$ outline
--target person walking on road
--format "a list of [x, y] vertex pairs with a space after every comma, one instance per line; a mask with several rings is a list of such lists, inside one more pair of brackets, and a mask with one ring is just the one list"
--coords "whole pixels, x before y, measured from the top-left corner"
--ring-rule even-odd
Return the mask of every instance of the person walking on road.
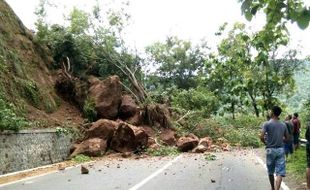
[[291, 154], [293, 154], [293, 148], [294, 150], [293, 143], [293, 128], [294, 128], [291, 122], [292, 117], [291, 115], [287, 115], [285, 119], [285, 122], [284, 122], [287, 128], [288, 134], [288, 138], [286, 142], [284, 142], [284, 146], [286, 158], [286, 160], [288, 159], [288, 155]]
[[296, 151], [299, 147], [299, 143], [300, 131], [301, 126], [300, 121], [298, 118], [298, 113], [294, 113], [293, 116], [292, 123], [294, 127], [293, 134], [294, 144], [294, 148]]
[[[284, 143], [288, 138], [288, 132], [287, 128], [285, 124], [278, 119], [282, 111], [281, 107], [274, 106], [271, 111], [271, 119], [263, 124], [261, 133], [260, 138], [262, 142], [266, 145], [266, 163], [268, 171], [270, 185], [272, 190], [279, 190], [281, 186], [282, 181], [282, 177], [285, 177], [286, 173]], [[276, 181], [274, 178], [274, 174], [276, 174]], [[266, 134], [266, 139], [264, 138]]]

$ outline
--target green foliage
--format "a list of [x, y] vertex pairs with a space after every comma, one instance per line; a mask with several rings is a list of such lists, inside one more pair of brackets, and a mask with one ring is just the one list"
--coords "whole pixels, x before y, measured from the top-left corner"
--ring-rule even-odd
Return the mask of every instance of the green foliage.
[[223, 132], [222, 127], [216, 120], [209, 118], [211, 119], [205, 119], [201, 121], [193, 131], [194, 134], [201, 138], [205, 137], [207, 136], [212, 138], [213, 139], [217, 139], [223, 136]]
[[213, 113], [215, 113], [218, 108], [218, 103], [217, 99], [214, 95], [214, 94], [209, 91], [205, 88], [198, 88], [194, 89], [176, 91], [173, 93], [176, 94], [172, 96], [172, 105], [175, 107], [187, 110], [194, 111], [198, 111], [202, 112], [202, 116], [204, 117], [208, 117]]
[[[200, 119], [200, 123], [195, 123], [196, 124], [192, 129], [184, 128], [177, 128], [177, 130], [181, 130], [183, 134], [193, 133], [199, 137], [206, 137], [206, 136], [210, 137], [215, 141], [220, 138], [225, 138], [230, 144], [235, 145], [240, 145], [244, 147], [257, 147], [261, 146], [259, 138], [259, 134], [261, 126], [264, 120], [263, 118], [258, 118], [252, 115], [236, 115], [238, 116], [234, 119], [230, 117], [218, 117], [207, 119]], [[191, 121], [191, 117], [189, 121]]]
[[81, 154], [78, 155], [71, 159], [75, 162], [78, 163], [82, 163], [91, 161], [92, 159], [88, 156]]
[[97, 112], [95, 108], [95, 104], [94, 100], [92, 100], [88, 98], [84, 103], [83, 110], [84, 115], [90, 123], [91, 122], [92, 122], [96, 120], [97, 118]]
[[237, 116], [235, 120], [231, 118], [227, 117], [219, 117], [215, 119], [219, 122], [223, 129], [223, 133], [224, 133], [223, 137], [228, 140], [231, 144], [236, 145], [238, 144], [244, 147], [253, 147], [257, 148], [257, 147], [261, 146], [260, 140], [259, 139], [259, 135], [262, 123], [263, 123], [265, 119], [263, 118], [259, 118], [255, 117], [252, 115], [244, 115]]
[[28, 125], [28, 122], [22, 117], [17, 116], [15, 112], [15, 107], [13, 104], [7, 103], [6, 98], [5, 100], [4, 95], [0, 88], [0, 90], [0, 131], [3, 130], [10, 130], [17, 131], [24, 127]]
[[35, 107], [37, 107], [38, 108], [40, 104], [42, 99], [39, 88], [37, 86], [35, 82], [30, 80], [27, 80], [16, 78], [16, 81], [18, 85], [21, 89], [21, 96], [24, 98]]
[[157, 80], [157, 85], [161, 85], [164, 89], [170, 87], [176, 86], [178, 88], [185, 89], [194, 88], [198, 86], [197, 79], [197, 73], [201, 72], [208, 48], [205, 43], [195, 46], [194, 47], [190, 41], [181, 40], [176, 37], [168, 37], [164, 43], [158, 42], [146, 48], [146, 52], [148, 53], [149, 57], [151, 63], [153, 63], [155, 68], [159, 68], [155, 72], [153, 80]]
[[57, 127], [56, 130], [56, 135], [58, 136], [62, 135], [66, 135], [70, 134], [70, 130], [62, 127]]
[[296, 151], [294, 151], [294, 154], [288, 158], [288, 160], [286, 163], [286, 167], [287, 173], [289, 173], [292, 177], [298, 181], [300, 181], [304, 180], [305, 175], [306, 163], [307, 163], [306, 156], [306, 151], [305, 147], [301, 147]]
[[[47, 15], [46, 9], [49, 4], [43, 1], [42, 0], [37, 12], [38, 16], [37, 27], [38, 31], [35, 37], [39, 43], [47, 45], [53, 51], [54, 64], [52, 65], [56, 68], [60, 68], [65, 57], [70, 58], [71, 68], [70, 74], [83, 79], [88, 75], [92, 75], [104, 78], [112, 74], [118, 74], [125, 84], [127, 82], [126, 71], [125, 67], [136, 71], [135, 75], [140, 77], [141, 71], [140, 63], [141, 61], [139, 57], [130, 51], [128, 47], [126, 47], [122, 38], [122, 30], [128, 19], [128, 16], [124, 7], [120, 7], [120, 11], [109, 9], [107, 6], [106, 9], [99, 9], [98, 5], [95, 6], [91, 14], [77, 8], [73, 8], [69, 15], [66, 15], [68, 23], [63, 25], [51, 24], [46, 24], [45, 19]], [[124, 6], [128, 5], [122, 4]]]
[[307, 100], [310, 95], [310, 85], [306, 85], [310, 83], [310, 62], [306, 61], [305, 60], [303, 64], [301, 64], [302, 69], [297, 70], [294, 74], [294, 79], [296, 82], [296, 91], [293, 90], [295, 89], [285, 89], [290, 92], [293, 93], [291, 97], [283, 96], [280, 97], [285, 104], [287, 105], [290, 112], [298, 112], [308, 110], [302, 108], [304, 103], [306, 103]]
[[216, 160], [216, 155], [208, 153], [209, 154], [205, 154], [204, 156], [205, 160], [209, 161], [213, 161]]
[[180, 154], [180, 153], [177, 148], [178, 147], [164, 146], [160, 146], [159, 148], [153, 149], [147, 149], [147, 154], [151, 155], [152, 156], [174, 156]]
[[309, 96], [304, 103], [301, 110], [301, 116], [302, 120], [305, 125], [303, 126], [306, 126], [309, 122], [310, 124], [310, 96]]
[[242, 13], [245, 15], [246, 19], [250, 21], [260, 10], [263, 10], [266, 15], [267, 21], [267, 26], [270, 25], [274, 26], [283, 22], [288, 21], [297, 22], [298, 26], [302, 29], [304, 29], [308, 27], [310, 19], [310, 8], [304, 5], [304, 0], [276, 0], [278, 1], [270, 0], [261, 1], [259, 0], [239, 0], [242, 4], [241, 7]]

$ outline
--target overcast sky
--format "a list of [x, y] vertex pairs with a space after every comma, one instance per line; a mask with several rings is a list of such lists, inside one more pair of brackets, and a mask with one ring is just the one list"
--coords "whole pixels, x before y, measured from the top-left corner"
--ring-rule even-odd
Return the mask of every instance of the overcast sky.
[[[158, 41], [163, 41], [167, 35], [176, 35], [184, 39], [188, 39], [198, 43], [204, 37], [211, 47], [215, 47], [217, 42], [216, 38], [213, 34], [219, 29], [217, 28], [225, 22], [232, 24], [237, 21], [247, 23], [254, 30], [260, 29], [264, 23], [264, 16], [255, 19], [249, 24], [241, 14], [240, 5], [237, 0], [151, 0], [130, 0], [129, 11], [131, 18], [131, 22], [126, 31], [125, 39], [132, 47], [141, 50], [146, 46]], [[18, 0], [6, 0], [28, 28], [34, 29], [34, 23], [36, 19], [34, 12], [35, 8], [38, 4], [39, 0], [24, 1]], [[85, 9], [91, 7], [91, 0], [49, 0], [59, 5], [57, 10], [52, 10], [52, 16], [48, 18], [53, 22], [57, 22], [61, 23], [63, 20], [63, 10], [69, 11], [74, 5], [80, 8]], [[289, 30], [291, 34], [292, 42], [291, 47], [296, 48], [298, 44], [301, 45], [302, 57], [310, 54], [310, 27], [306, 30], [301, 30], [294, 24], [289, 26]]]

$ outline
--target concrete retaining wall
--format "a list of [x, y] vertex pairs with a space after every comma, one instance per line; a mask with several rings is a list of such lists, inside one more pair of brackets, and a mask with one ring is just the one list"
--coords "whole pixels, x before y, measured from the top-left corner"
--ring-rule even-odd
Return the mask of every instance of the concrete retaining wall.
[[55, 129], [46, 129], [42, 130], [23, 130], [17, 133], [13, 132], [0, 132], [0, 175], [13, 172], [32, 168], [36, 167], [50, 164], [63, 161], [63, 160], [67, 159], [72, 142], [71, 135], [57, 134]]

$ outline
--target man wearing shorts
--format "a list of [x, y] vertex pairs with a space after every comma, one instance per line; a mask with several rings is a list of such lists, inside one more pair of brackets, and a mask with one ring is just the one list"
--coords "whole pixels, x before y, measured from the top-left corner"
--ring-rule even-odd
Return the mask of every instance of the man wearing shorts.
[[[279, 106], [274, 106], [271, 111], [271, 119], [263, 124], [261, 133], [260, 138], [262, 142], [266, 145], [266, 163], [268, 171], [269, 179], [272, 190], [279, 190], [281, 186], [282, 178], [286, 176], [285, 163], [284, 141], [286, 141], [288, 137], [288, 133], [286, 125], [282, 122], [278, 120], [282, 110]], [[274, 174], [276, 174], [276, 182], [274, 179]]]

